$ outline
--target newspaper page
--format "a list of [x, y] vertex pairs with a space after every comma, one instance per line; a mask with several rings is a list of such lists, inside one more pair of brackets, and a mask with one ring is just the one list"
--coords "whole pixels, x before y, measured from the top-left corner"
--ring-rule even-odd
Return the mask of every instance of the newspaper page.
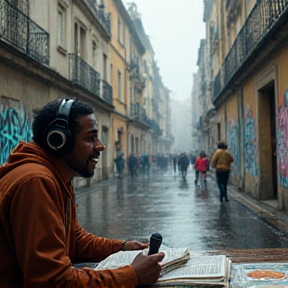
[[[96, 270], [111, 269], [120, 267], [131, 264], [134, 259], [139, 253], [143, 253], [144, 255], [148, 255], [148, 248], [143, 250], [127, 251], [120, 251], [111, 255], [101, 262], [99, 264], [95, 269]], [[172, 269], [173, 269], [174, 265], [185, 263], [189, 258], [189, 252], [188, 248], [159, 248], [165, 255], [163, 259], [160, 263], [163, 266], [162, 271], [166, 271], [166, 267]]]
[[143, 251], [141, 250], [136, 250], [134, 251], [120, 251], [109, 256], [104, 260], [99, 263], [95, 270], [112, 269], [122, 267], [130, 264], [139, 253], [143, 253]]
[[266, 263], [250, 263], [232, 264], [231, 279], [231, 286], [234, 288], [242, 287], [247, 288], [273, 288], [271, 287], [280, 288], [288, 288], [288, 263], [279, 263], [281, 262], [273, 263]]
[[227, 273], [228, 273], [227, 265], [230, 265], [229, 259], [224, 255], [210, 255], [204, 256], [194, 256], [190, 258], [186, 264], [182, 266], [167, 273], [159, 278], [158, 282], [175, 282], [175, 280], [180, 281], [184, 283], [188, 283], [201, 280], [200, 283], [207, 282], [214, 282], [225, 281], [228, 277]]

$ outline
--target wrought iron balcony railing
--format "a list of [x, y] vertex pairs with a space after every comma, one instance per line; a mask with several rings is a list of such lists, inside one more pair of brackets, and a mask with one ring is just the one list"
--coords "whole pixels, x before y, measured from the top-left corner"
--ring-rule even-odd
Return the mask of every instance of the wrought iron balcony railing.
[[112, 105], [113, 105], [113, 89], [111, 85], [106, 81], [105, 80], [101, 80], [101, 85], [100, 89], [101, 91], [100, 95], [101, 93], [101, 98], [102, 98], [107, 102]]
[[130, 106], [130, 116], [132, 119], [140, 121], [146, 123], [148, 125], [150, 125], [150, 121], [147, 116], [146, 111], [140, 104], [139, 102], [133, 103], [131, 101]]
[[110, 13], [106, 14], [105, 15], [104, 9], [105, 9], [104, 5], [100, 6], [99, 5], [98, 15], [99, 17], [106, 27], [109, 33], [111, 33], [111, 21], [110, 17], [111, 15]]
[[96, 71], [88, 64], [82, 59], [75, 54], [69, 54], [69, 77], [72, 82], [86, 89], [94, 94], [98, 97], [100, 97], [100, 74]]
[[288, 8], [288, 0], [258, 0], [252, 10], [241, 30], [236, 38], [234, 43], [225, 59], [223, 64], [215, 78], [214, 86], [213, 101], [217, 98], [219, 94], [226, 86], [231, 79], [258, 46], [263, 38], [268, 34], [272, 27], [276, 24], [280, 17]]
[[153, 135], [156, 136], [161, 136], [163, 132], [158, 123], [154, 120], [150, 120], [150, 125], [153, 130]]
[[109, 33], [111, 34], [111, 22], [110, 15], [112, 14], [108, 13], [106, 16], [105, 11], [105, 6], [103, 5], [98, 6], [98, 8], [96, 8], [96, 1], [94, 0], [84, 0], [92, 11], [93, 11], [102, 22], [106, 28]]
[[29, 17], [6, 0], [0, 0], [0, 41], [5, 43], [23, 53], [27, 55], [37, 61], [44, 64], [49, 65], [49, 33], [44, 30], [37, 24], [33, 21]]
[[134, 119], [139, 119], [140, 117], [140, 106], [139, 102], [133, 103], [132, 101], [130, 104], [130, 117]]

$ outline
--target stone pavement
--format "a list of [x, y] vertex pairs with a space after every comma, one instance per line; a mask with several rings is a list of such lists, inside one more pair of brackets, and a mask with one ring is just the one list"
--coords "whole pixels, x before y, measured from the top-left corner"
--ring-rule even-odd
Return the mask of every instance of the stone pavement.
[[[161, 231], [168, 243], [175, 246], [180, 245], [205, 250], [213, 248], [225, 248], [229, 247], [236, 248], [275, 248], [287, 246], [288, 218], [284, 212], [277, 211], [276, 200], [259, 202], [242, 192], [238, 191], [236, 186], [228, 185], [229, 195], [231, 202], [219, 204], [219, 193], [213, 171], [209, 172], [208, 183], [208, 193], [199, 194], [194, 184], [194, 171], [188, 170], [187, 181], [183, 181], [180, 173], [173, 173], [170, 168], [166, 171], [161, 171], [155, 167], [149, 177], [140, 175], [133, 181], [129, 175], [124, 177], [123, 181], [115, 178], [93, 184], [89, 187], [76, 189], [76, 201], [78, 202], [77, 215], [79, 223], [89, 232], [111, 238], [118, 236], [125, 239], [130, 236], [149, 236], [151, 232]], [[265, 222], [278, 229], [269, 228]]]
[[[228, 189], [229, 196], [241, 203], [256, 213], [257, 216], [273, 226], [284, 232], [288, 232], [288, 214], [283, 211], [279, 211], [277, 208], [278, 200], [268, 200], [258, 201], [246, 193], [240, 191], [236, 186], [229, 184]], [[214, 172], [210, 172], [209, 175], [215, 180]]]

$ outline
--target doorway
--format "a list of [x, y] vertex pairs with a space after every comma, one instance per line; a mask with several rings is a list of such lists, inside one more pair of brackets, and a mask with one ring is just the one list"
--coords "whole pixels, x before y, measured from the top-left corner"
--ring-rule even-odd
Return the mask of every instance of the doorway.
[[276, 144], [276, 130], [275, 89], [275, 85], [273, 80], [271, 82], [259, 90], [258, 96], [258, 117], [259, 129], [258, 127], [259, 139], [258, 143], [259, 151], [259, 165], [260, 170], [258, 192], [258, 196], [259, 200], [277, 199], [278, 193], [277, 167]]

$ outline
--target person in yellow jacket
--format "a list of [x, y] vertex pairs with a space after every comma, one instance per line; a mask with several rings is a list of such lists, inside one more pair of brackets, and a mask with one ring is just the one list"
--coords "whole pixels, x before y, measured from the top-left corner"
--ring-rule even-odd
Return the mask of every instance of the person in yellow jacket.
[[218, 144], [218, 148], [213, 155], [211, 162], [212, 166], [216, 168], [216, 178], [217, 182], [220, 192], [220, 202], [224, 202], [223, 201], [224, 198], [226, 202], [230, 202], [229, 201], [227, 194], [227, 186], [229, 178], [230, 171], [231, 169], [231, 165], [234, 161], [234, 157], [232, 155], [229, 151], [227, 151], [228, 145], [224, 142], [219, 142]]
[[74, 176], [92, 177], [101, 153], [105, 148], [98, 136], [97, 123], [92, 109], [84, 103], [70, 99], [60, 99], [48, 103], [38, 111], [33, 123], [33, 139], [31, 143], [22, 142], [11, 152], [7, 163], [0, 167], [0, 287], [11, 288], [49, 288], [56, 287], [75, 288], [86, 287], [133, 288], [138, 285], [153, 283], [157, 281], [161, 270], [159, 263], [165, 255], [161, 252], [148, 256], [139, 253], [131, 264], [117, 269], [109, 269], [101, 271], [96, 271], [90, 268], [76, 268], [71, 264], [82, 262], [99, 262], [113, 253], [123, 250], [141, 250], [148, 247], [148, 243], [103, 238], [86, 232], [78, 223], [76, 215], [75, 195], [73, 190], [72, 181]]

